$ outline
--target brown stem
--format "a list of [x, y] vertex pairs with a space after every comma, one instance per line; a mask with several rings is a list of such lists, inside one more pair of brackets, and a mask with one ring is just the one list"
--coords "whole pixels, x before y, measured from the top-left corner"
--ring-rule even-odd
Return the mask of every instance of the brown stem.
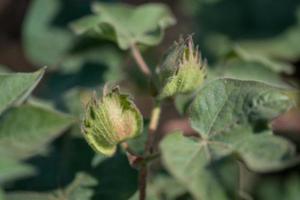
[[[161, 110], [160, 107], [160, 103], [156, 103], [152, 111], [150, 121], [147, 139], [145, 146], [145, 158], [150, 154], [153, 152], [153, 148], [154, 134], [158, 126], [159, 119]], [[147, 178], [148, 170], [147, 161], [143, 160], [144, 163], [141, 166], [139, 173], [139, 200], [145, 200], [146, 198], [146, 194]], [[143, 73], [147, 76], [151, 76], [151, 72], [148, 66], [144, 60], [139, 49], [138, 48], [134, 43], [131, 47], [131, 51], [134, 58], [138, 66]]]
[[[150, 122], [149, 126], [147, 139], [145, 147], [145, 158], [144, 156], [145, 159], [148, 155], [153, 153], [153, 148], [154, 134], [157, 129], [159, 121], [161, 110], [161, 106], [160, 102], [156, 102], [151, 114]], [[147, 160], [145, 160], [145, 162], [141, 167], [139, 177], [139, 189], [140, 193], [139, 200], [145, 200], [146, 198], [146, 193], [147, 179], [148, 169]]]
[[157, 128], [159, 123], [160, 113], [161, 112], [160, 103], [156, 103], [152, 111], [149, 125], [148, 134], [147, 142], [145, 148], [145, 153], [153, 153], [153, 146], [154, 138], [154, 134]]
[[138, 48], [134, 43], [132, 46], [131, 44], [131, 51], [134, 58], [141, 71], [147, 76], [150, 76], [151, 74], [151, 72], [148, 66], [144, 60], [139, 49]]
[[147, 179], [147, 175], [148, 171], [147, 166], [145, 163], [144, 165], [142, 165], [140, 170], [139, 173], [139, 200], [145, 200], [146, 198], [146, 191]]

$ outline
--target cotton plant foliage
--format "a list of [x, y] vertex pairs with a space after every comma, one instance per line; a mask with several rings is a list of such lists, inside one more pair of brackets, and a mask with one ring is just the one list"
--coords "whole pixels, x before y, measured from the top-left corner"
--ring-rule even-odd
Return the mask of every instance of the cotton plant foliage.
[[[293, 144], [285, 139], [278, 136], [273, 135], [269, 128], [268, 123], [277, 116], [291, 108], [294, 102], [287, 94], [288, 91], [262, 83], [253, 81], [245, 81], [230, 79], [219, 79], [208, 83], [201, 89], [192, 103], [190, 109], [190, 119], [192, 127], [199, 133], [198, 137], [194, 138], [185, 137], [180, 133], [170, 134], [161, 143], [162, 156], [166, 167], [181, 183], [183, 183], [196, 199], [231, 199], [233, 194], [228, 194], [229, 189], [224, 186], [229, 186], [228, 184], [220, 185], [217, 174], [230, 173], [231, 178], [231, 182], [237, 181], [237, 170], [232, 170], [233, 166], [230, 168], [222, 166], [223, 160], [229, 156], [236, 155], [252, 170], [259, 172], [267, 172], [276, 171], [285, 168], [290, 165], [294, 165], [297, 161], [295, 157], [296, 152]], [[231, 191], [237, 190], [236, 185], [234, 183], [231, 187]], [[214, 192], [210, 192], [210, 188], [214, 188]], [[228, 172], [223, 172], [223, 170], [228, 170]]]
[[165, 28], [175, 24], [175, 19], [168, 7], [163, 4], [157, 3], [152, 3], [146, 4], [136, 7], [130, 5], [122, 4], [95, 3], [92, 5], [93, 15], [85, 17], [71, 24], [71, 28], [78, 34], [90, 34], [96, 37], [101, 37], [110, 40], [115, 41], [121, 49], [126, 49], [135, 44], [140, 44], [153, 46], [158, 44], [162, 39]]
[[[109, 199], [118, 200], [219, 200], [280, 198], [281, 199], [298, 199], [299, 172], [280, 179], [274, 176], [285, 174], [298, 168], [299, 160], [295, 143], [273, 132], [272, 121], [299, 104], [299, 92], [282, 78], [282, 73], [290, 75], [294, 72], [292, 64], [258, 52], [253, 53], [246, 42], [237, 46], [227, 43], [231, 47], [214, 62], [204, 57], [200, 51], [204, 48], [195, 44], [191, 35], [183, 36], [168, 49], [161, 59], [151, 60], [151, 67], [143, 58], [142, 52], [162, 41], [165, 30], [175, 24], [176, 20], [170, 8], [161, 3], [149, 3], [137, 6], [121, 3], [93, 2], [91, 6], [73, 1], [47, 0], [33, 0], [24, 23], [23, 37], [25, 52], [30, 61], [35, 64], [48, 64], [50, 71], [45, 68], [29, 73], [13, 73], [0, 66], [0, 200], [70, 199], [75, 200]], [[189, 119], [190, 133], [182, 131], [163, 132], [167, 120], [172, 120], [165, 105], [174, 104], [183, 119]], [[137, 74], [148, 87], [134, 86], [134, 75], [123, 69], [124, 65], [133, 62], [126, 57], [132, 56], [143, 74]], [[135, 101], [133, 97], [141, 93], [150, 95], [151, 103]], [[275, 42], [270, 40], [264, 42], [282, 47], [284, 37], [280, 37]], [[297, 54], [288, 51], [280, 57], [292, 60]], [[217, 5], [223, 1], [209, 1], [212, 5]], [[217, 45], [214, 50], [223, 51], [222, 47]], [[212, 40], [211, 44], [218, 44], [218, 40]], [[284, 187], [280, 189], [278, 182], [282, 183]], [[291, 39], [296, 39], [292, 30]], [[131, 55], [124, 51], [131, 50]], [[149, 56], [148, 60], [157, 58]], [[134, 87], [133, 95], [129, 94]]]

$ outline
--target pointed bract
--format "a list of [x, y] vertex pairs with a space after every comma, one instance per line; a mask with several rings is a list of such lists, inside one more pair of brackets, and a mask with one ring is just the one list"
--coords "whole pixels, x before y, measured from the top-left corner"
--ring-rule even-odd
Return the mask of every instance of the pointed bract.
[[197, 89], [203, 83], [206, 76], [206, 63], [202, 61], [201, 56], [199, 52], [197, 47], [195, 47], [191, 36], [185, 40], [181, 39], [179, 42], [174, 44], [167, 53], [157, 71], [159, 79], [160, 85], [160, 90], [158, 98], [162, 99], [180, 94], [188, 93], [193, 91]]
[[142, 116], [139, 111], [135, 105], [130, 99], [128, 95], [122, 94], [120, 93], [118, 88], [115, 88], [108, 91], [105, 89], [102, 99], [97, 99], [96, 95], [91, 99], [87, 106], [85, 116], [82, 123], [82, 131], [87, 141], [90, 145], [96, 152], [104, 154], [110, 156], [114, 154], [116, 150], [117, 144], [140, 135], [143, 127], [143, 121]]

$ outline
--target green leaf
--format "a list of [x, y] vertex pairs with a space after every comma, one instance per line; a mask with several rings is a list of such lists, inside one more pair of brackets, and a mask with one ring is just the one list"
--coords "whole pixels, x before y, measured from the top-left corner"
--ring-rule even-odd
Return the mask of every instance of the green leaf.
[[22, 102], [23, 99], [26, 98], [35, 87], [41, 79], [45, 71], [45, 68], [32, 73], [0, 73], [0, 91], [2, 91], [1, 95], [0, 96], [0, 114], [6, 109], [13, 104], [17, 102]]
[[193, 99], [195, 96], [195, 92], [191, 94], [185, 94], [177, 95], [175, 98], [175, 99], [174, 103], [176, 108], [179, 113], [179, 114], [183, 115], [187, 112], [190, 105], [193, 100]]
[[[147, 184], [147, 200], [153, 200], [176, 199], [186, 193], [186, 189], [173, 178], [170, 177], [166, 175], [157, 175], [151, 182]], [[132, 200], [138, 200], [139, 198], [139, 193], [138, 191], [129, 199]]]
[[87, 174], [83, 173], [78, 173], [72, 183], [62, 190], [58, 190], [51, 192], [46, 193], [28, 192], [22, 192], [8, 193], [7, 196], [7, 200], [59, 200], [63, 199], [68, 200], [90, 200], [93, 195], [94, 191], [90, 188], [97, 185], [97, 180], [94, 179], [94, 178]]
[[287, 95], [288, 90], [281, 89], [276, 87], [270, 86], [263, 83], [252, 81], [245, 81], [230, 79], [218, 79], [209, 83], [203, 88], [201, 89], [193, 103], [191, 110], [191, 120], [193, 128], [199, 132], [202, 137], [208, 137], [213, 136], [224, 130], [233, 128], [232, 126], [253, 128], [261, 121], [265, 123], [290, 109], [294, 103]]
[[103, 47], [101, 48], [91, 48], [74, 53], [73, 53], [66, 57], [64, 61], [61, 65], [61, 72], [64, 74], [80, 73], [80, 72], [86, 63], [91, 63], [96, 64], [100, 67], [104, 68], [103, 72], [98, 76], [103, 75], [103, 81], [106, 82], [106, 81], [115, 82], [122, 80], [125, 76], [123, 72], [121, 67], [123, 58], [120, 52], [113, 48], [109, 47]]
[[13, 192], [15, 193], [10, 193], [6, 195], [6, 200], [57, 200], [50, 194], [46, 193], [30, 192]]
[[95, 194], [94, 199], [101, 199], [126, 200], [130, 198], [137, 189], [138, 184], [137, 181], [138, 180], [137, 171], [130, 166], [128, 160], [126, 156], [121, 154], [118, 154], [115, 156], [107, 159], [103, 161], [93, 169], [93, 173], [90, 173], [99, 180], [99, 185], [96, 189], [97, 192]]
[[84, 173], [80, 173], [78, 174], [77, 174], [74, 180], [64, 191], [64, 192], [58, 195], [60, 197], [57, 199], [63, 199], [82, 200], [88, 200], [92, 198], [94, 191], [90, 188], [95, 186], [98, 184], [96, 179], [89, 175]]
[[[19, 178], [21, 178], [32, 175], [36, 172], [35, 171], [32, 167], [27, 164], [24, 164], [9, 158], [2, 155], [1, 155], [0, 162], [0, 185], [6, 182], [6, 181], [10, 181]], [[1, 196], [0, 198], [1, 200]]]
[[281, 199], [288, 200], [296, 200], [299, 198], [300, 192], [299, 187], [300, 189], [300, 179], [299, 174], [292, 174], [282, 179], [276, 178], [270, 178], [264, 179], [257, 184], [257, 199], [260, 200], [270, 199], [275, 200], [283, 200]]
[[271, 59], [266, 56], [258, 54], [254, 52], [251, 52], [251, 53], [240, 47], [235, 47], [229, 54], [230, 57], [236, 57], [244, 61], [253, 62], [254, 62], [258, 63], [275, 72], [278, 73], [285, 72], [283, 73], [291, 74], [295, 71], [294, 70], [293, 66], [283, 62], [279, 61], [278, 61], [275, 59]]
[[245, 163], [249, 168], [254, 169], [261, 172], [268, 171], [279, 170], [283, 168], [291, 165], [298, 162], [298, 160], [290, 160], [295, 154], [296, 150], [294, 145], [288, 141], [280, 137], [272, 135], [271, 131], [270, 133], [267, 133], [255, 135], [250, 135], [245, 137], [241, 139], [236, 143], [235, 142], [234, 147], [241, 156]]
[[4, 195], [4, 193], [0, 187], [0, 200], [5, 200]]
[[0, 120], [0, 147], [2, 155], [8, 156], [14, 158], [21, 158], [23, 159], [27, 157], [41, 152], [45, 147], [44, 145], [56, 137], [65, 130], [74, 122], [73, 118], [69, 116], [53, 110], [39, 106], [35, 106], [28, 104], [19, 107], [13, 108], [6, 113]]
[[279, 58], [286, 60], [295, 61], [299, 58], [300, 52], [300, 42], [299, 37], [300, 31], [299, 20], [298, 19], [298, 23], [294, 26], [293, 26], [286, 30], [278, 36], [267, 39], [253, 40], [248, 40], [240, 41], [239, 44], [244, 48], [250, 52], [254, 52], [260, 55], [271, 56]]
[[35, 0], [31, 2], [30, 8], [25, 18], [23, 30], [23, 37], [25, 52], [31, 61], [38, 65], [47, 65], [52, 66], [57, 65], [60, 60], [62, 59], [66, 52], [70, 49], [73, 44], [74, 37], [71, 32], [66, 29], [62, 28], [58, 26], [54, 26], [54, 21], [56, 16], [61, 8], [62, 1], [56, 0]]
[[[252, 81], [245, 81], [229, 79], [220, 79], [211, 82], [201, 89], [191, 106], [190, 110], [192, 127], [197, 131], [204, 141], [216, 143], [228, 150], [235, 151], [240, 155], [251, 169], [262, 172], [266, 171], [277, 170], [283, 167], [293, 159], [295, 152], [294, 145], [282, 138], [274, 136], [270, 133], [268, 126], [269, 121], [291, 108], [294, 103], [287, 95], [288, 90], [278, 88], [261, 83]], [[270, 155], [269, 151], [273, 152]], [[258, 153], [258, 146], [260, 150]]]
[[9, 71], [9, 69], [5, 66], [1, 64], [0, 65], [0, 73], [8, 73]]
[[219, 160], [220, 156], [225, 153], [222, 148], [217, 144], [199, 140], [194, 140], [185, 137], [180, 133], [174, 133], [167, 136], [161, 143], [162, 156], [164, 163], [167, 168], [191, 193], [195, 199], [200, 200], [207, 199], [212, 200], [235, 199], [236, 194], [232, 193], [232, 190], [236, 190], [238, 182], [237, 172], [238, 173], [237, 165], [233, 162], [228, 162], [228, 160]]
[[164, 29], [174, 24], [175, 20], [170, 10], [165, 5], [157, 3], [151, 3], [135, 7], [129, 5], [123, 4], [96, 3], [92, 6], [95, 15], [85, 17], [73, 23], [71, 26], [76, 33], [81, 34], [86, 33], [102, 37], [116, 42], [121, 49], [127, 49], [134, 44], [155, 45], [159, 43], [163, 36]]
[[234, 79], [247, 80], [258, 81], [277, 86], [285, 87], [289, 87], [287, 83], [283, 81], [279, 74], [275, 72], [266, 65], [256, 61], [244, 61], [239, 59], [235, 59], [235, 60], [228, 61], [224, 66], [224, 64], [216, 69], [216, 72], [219, 77], [234, 78]]

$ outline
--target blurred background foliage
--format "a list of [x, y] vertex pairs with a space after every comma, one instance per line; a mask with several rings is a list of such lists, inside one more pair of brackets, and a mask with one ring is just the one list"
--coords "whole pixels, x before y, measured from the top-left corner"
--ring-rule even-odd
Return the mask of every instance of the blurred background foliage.
[[[78, 123], [82, 114], [82, 104], [87, 102], [94, 89], [99, 91], [105, 82], [119, 83], [124, 91], [130, 92], [134, 96], [139, 108], [147, 118], [152, 100], [146, 96], [147, 92], [148, 82], [138, 70], [128, 51], [121, 50], [113, 42], [93, 37], [78, 37], [71, 31], [70, 23], [78, 18], [91, 14], [91, 0], [0, 0], [0, 72], [37, 72], [29, 74], [12, 75], [1, 79], [0, 85], [1, 93], [9, 85], [14, 85], [10, 98], [0, 98], [0, 200], [68, 199], [72, 200], [103, 199], [121, 200], [136, 199], [137, 181], [137, 171], [129, 166], [126, 156], [120, 150], [117, 156], [110, 158], [95, 156], [81, 136]], [[211, 78], [223, 76], [251, 80], [257, 80], [285, 87], [299, 86], [300, 62], [300, 0], [165, 0], [156, 2], [165, 3], [173, 11], [177, 24], [167, 29], [161, 43], [157, 46], [142, 46], [143, 54], [153, 70], [160, 60], [161, 54], [181, 35], [193, 33], [203, 57], [207, 58], [210, 69]], [[300, 184], [299, 166], [295, 166], [280, 173], [258, 174], [245, 170], [241, 192], [245, 199], [250, 199], [249, 193], [256, 199], [282, 199], [293, 200], [299, 198]], [[149, 188], [149, 200], [183, 199], [187, 200], [191, 198], [184, 188], [167, 174], [158, 161], [151, 170], [159, 175], [151, 177]], [[171, 102], [163, 106], [164, 113], [159, 130], [161, 137], [166, 133], [176, 129], [181, 129], [192, 135], [186, 117], [181, 116], [190, 97], [176, 98], [176, 109]], [[273, 122], [273, 126], [277, 134], [293, 139], [299, 147], [300, 143], [299, 110], [293, 110]], [[122, 2], [137, 5], [150, 2], [145, 0], [127, 0]], [[45, 74], [31, 96], [24, 101], [36, 85], [44, 72], [43, 66], [47, 66]], [[102, 2], [115, 3], [121, 1], [107, 0]]]

